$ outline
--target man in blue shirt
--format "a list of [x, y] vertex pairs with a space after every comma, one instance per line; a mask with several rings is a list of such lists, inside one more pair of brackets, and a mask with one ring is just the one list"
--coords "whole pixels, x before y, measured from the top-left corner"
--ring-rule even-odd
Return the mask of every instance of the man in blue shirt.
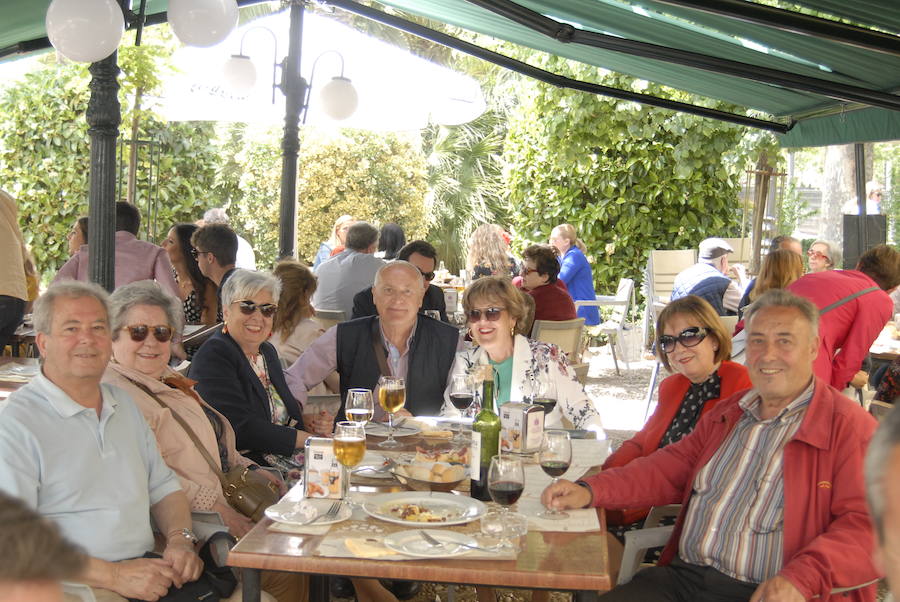
[[[188, 501], [175, 474], [163, 462], [150, 429], [129, 397], [121, 390], [100, 381], [112, 353], [106, 293], [96, 285], [68, 280], [52, 286], [35, 304], [34, 317], [37, 345], [44, 360], [40, 374], [31, 382], [11, 395], [0, 411], [0, 490], [19, 498], [43, 516], [56, 522], [66, 538], [84, 547], [89, 557], [87, 569], [76, 579], [84, 584], [129, 598], [154, 599], [201, 576], [203, 565], [195, 552]], [[142, 558], [155, 547], [150, 515], [167, 541], [161, 558]]]

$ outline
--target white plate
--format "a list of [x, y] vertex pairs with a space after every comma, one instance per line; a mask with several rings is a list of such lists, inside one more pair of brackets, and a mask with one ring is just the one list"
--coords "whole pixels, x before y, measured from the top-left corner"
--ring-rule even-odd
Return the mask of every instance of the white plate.
[[444, 545], [439, 546], [428, 543], [421, 535], [421, 530], [416, 529], [393, 533], [385, 538], [383, 543], [388, 548], [399, 553], [415, 557], [432, 558], [438, 557], [443, 558], [456, 556], [467, 553], [471, 549], [459, 544], [465, 544], [469, 546], [477, 546], [477, 541], [472, 537], [464, 534], [451, 531], [435, 530], [428, 529], [424, 531]]
[[347, 504], [342, 503], [340, 510], [335, 517], [327, 520], [323, 517], [335, 500], [324, 499], [304, 499], [299, 502], [293, 502], [283, 501], [271, 506], [265, 510], [265, 515], [274, 521], [291, 525], [328, 525], [346, 520], [352, 515], [352, 508]]
[[[391, 523], [424, 527], [438, 527], [464, 524], [477, 519], [485, 513], [487, 507], [480, 501], [472, 498], [439, 492], [402, 492], [375, 496], [366, 501], [363, 507], [364, 511], [371, 516]], [[417, 506], [437, 517], [443, 517], [444, 520], [432, 522], [418, 521], [399, 517], [396, 512], [392, 513], [391, 509], [411, 504]]]
[[351, 474], [355, 476], [377, 479], [392, 479], [393, 476], [390, 470], [378, 470], [385, 467], [385, 457], [376, 453], [367, 452], [361, 463], [352, 469]]
[[[388, 427], [386, 423], [374, 422], [368, 422], [365, 428], [366, 434], [374, 436], [384, 437], [388, 437]], [[417, 434], [421, 432], [421, 430], [418, 426], [405, 424], [402, 426], [394, 428], [394, 437], [403, 437]]]

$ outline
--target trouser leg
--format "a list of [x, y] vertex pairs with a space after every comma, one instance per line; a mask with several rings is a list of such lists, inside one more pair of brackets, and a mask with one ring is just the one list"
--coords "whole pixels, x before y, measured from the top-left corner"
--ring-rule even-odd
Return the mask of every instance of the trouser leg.
[[18, 298], [4, 295], [0, 295], [0, 353], [6, 345], [9, 339], [21, 323], [24, 313], [25, 301]]

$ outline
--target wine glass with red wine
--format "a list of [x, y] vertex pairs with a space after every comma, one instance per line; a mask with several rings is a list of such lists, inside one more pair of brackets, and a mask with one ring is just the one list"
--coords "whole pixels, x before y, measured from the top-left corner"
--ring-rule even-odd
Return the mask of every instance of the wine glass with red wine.
[[493, 501], [503, 507], [504, 511], [508, 511], [509, 507], [515, 504], [521, 496], [524, 489], [524, 469], [520, 458], [506, 454], [493, 456], [491, 462], [488, 475], [488, 486], [490, 495]]
[[[539, 454], [539, 460], [541, 468], [547, 475], [552, 477], [554, 485], [570, 466], [572, 455], [571, 442], [569, 432], [562, 430], [545, 430], [543, 436], [541, 450]], [[537, 515], [542, 518], [552, 520], [563, 519], [569, 517], [566, 512], [548, 508]]]
[[557, 392], [555, 383], [548, 373], [540, 373], [534, 381], [532, 385], [533, 391], [533, 396], [532, 403], [540, 405], [544, 408], [545, 424], [546, 420], [557, 404]]
[[[454, 374], [452, 377], [449, 397], [452, 404], [460, 413], [462, 417], [466, 417], [468, 408], [472, 405], [476, 388], [475, 378], [472, 374]], [[455, 443], [461, 443], [465, 440], [462, 434], [462, 424], [457, 427], [455, 438], [451, 441]]]

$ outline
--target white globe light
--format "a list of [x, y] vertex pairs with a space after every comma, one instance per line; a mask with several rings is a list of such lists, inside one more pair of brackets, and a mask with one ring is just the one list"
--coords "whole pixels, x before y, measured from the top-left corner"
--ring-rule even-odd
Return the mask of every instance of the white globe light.
[[46, 13], [45, 25], [49, 40], [54, 48], [65, 57], [73, 61], [92, 63], [107, 58], [117, 49], [125, 28], [124, 18], [121, 7], [113, 0], [53, 0]]
[[249, 57], [242, 55], [232, 55], [230, 59], [225, 62], [223, 69], [223, 75], [228, 86], [235, 92], [244, 93], [250, 90], [256, 83], [257, 76], [255, 67]]
[[334, 77], [330, 82], [323, 87], [320, 93], [320, 99], [322, 103], [322, 109], [331, 118], [337, 120], [342, 120], [347, 118], [354, 113], [358, 105], [358, 95], [350, 80], [343, 77]]
[[170, 0], [167, 13], [169, 22], [175, 34], [182, 43], [190, 46], [207, 47], [212, 46], [224, 40], [237, 24], [238, 18], [238, 9], [236, 0]]

